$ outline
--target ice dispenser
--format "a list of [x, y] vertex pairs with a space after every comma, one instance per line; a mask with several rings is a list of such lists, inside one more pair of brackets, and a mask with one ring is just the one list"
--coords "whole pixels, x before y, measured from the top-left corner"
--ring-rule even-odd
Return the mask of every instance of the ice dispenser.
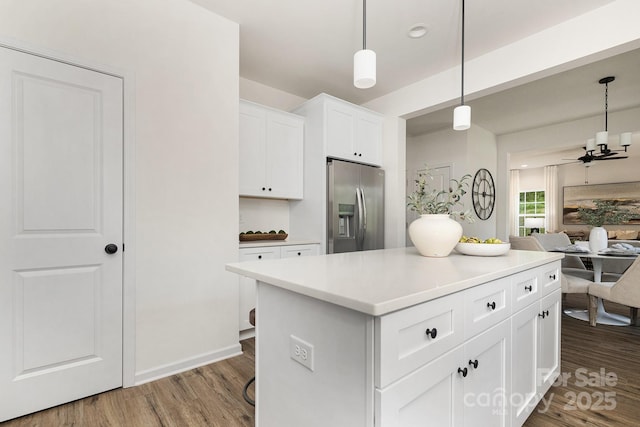
[[354, 217], [355, 205], [351, 204], [338, 204], [338, 237], [343, 238], [353, 238], [355, 230], [353, 220], [354, 222]]

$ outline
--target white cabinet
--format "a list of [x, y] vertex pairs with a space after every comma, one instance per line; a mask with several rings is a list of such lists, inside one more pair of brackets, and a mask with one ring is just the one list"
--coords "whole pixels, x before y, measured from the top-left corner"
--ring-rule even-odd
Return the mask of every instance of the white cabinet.
[[382, 117], [360, 107], [337, 100], [326, 99], [326, 156], [336, 158], [379, 166], [382, 162]]
[[[239, 249], [239, 261], [255, 261], [303, 256], [319, 255], [319, 244], [302, 244], [300, 245], [266, 246], [243, 248]], [[239, 330], [242, 331], [253, 328], [249, 321], [249, 312], [256, 307], [256, 284], [255, 280], [244, 277], [239, 277]]]
[[[560, 283], [555, 271], [560, 268], [560, 260], [549, 263], [379, 316], [372, 316], [331, 303], [259, 282], [258, 305], [262, 317], [257, 355], [258, 383], [269, 401], [257, 409], [256, 418], [260, 425], [297, 426], [357, 426], [376, 427], [453, 426], [494, 427], [521, 426], [560, 372]], [[303, 340], [313, 348], [314, 370], [310, 370], [290, 357], [290, 345], [293, 336]], [[346, 416], [355, 417], [364, 422], [344, 422]]]
[[[253, 328], [249, 321], [249, 314], [252, 309], [255, 308], [256, 290], [255, 280], [245, 277], [239, 277], [239, 331]], [[239, 261], [252, 261], [272, 259], [276, 259], [280, 258], [280, 247], [263, 247], [261, 248], [243, 248], [239, 250]]]
[[303, 160], [304, 118], [249, 102], [240, 100], [239, 137], [239, 195], [245, 196], [288, 199], [301, 199], [303, 195]]
[[461, 426], [466, 425], [494, 427], [507, 426], [509, 422], [507, 401], [509, 383], [510, 361], [510, 323], [507, 319], [465, 343], [439, 357], [386, 388], [376, 390], [376, 420], [380, 420], [380, 425], [387, 427], [422, 426], [429, 419], [429, 425], [440, 426]]
[[512, 367], [512, 393], [518, 398], [513, 400], [514, 406], [512, 410], [512, 426], [521, 426], [533, 410], [539, 400], [549, 388], [560, 372], [560, 328], [561, 290], [557, 289], [541, 299], [536, 301], [515, 314], [512, 321], [513, 359], [515, 361]]

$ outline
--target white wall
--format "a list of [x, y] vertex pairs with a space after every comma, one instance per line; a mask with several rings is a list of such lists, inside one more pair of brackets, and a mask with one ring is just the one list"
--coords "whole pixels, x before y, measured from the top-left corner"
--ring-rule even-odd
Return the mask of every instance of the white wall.
[[[596, 131], [601, 130], [602, 122], [602, 116], [598, 116], [536, 128], [504, 135], [498, 136], [498, 159], [504, 159], [504, 163], [499, 161], [499, 174], [503, 166], [506, 175], [509, 153], [525, 153], [531, 150], [561, 150], [565, 148], [574, 148], [594, 135]], [[587, 170], [582, 164], [578, 163], [562, 165], [558, 166], [559, 206], [558, 218], [562, 218], [562, 190], [563, 186], [584, 185], [586, 180], [591, 184], [640, 181], [640, 165], [636, 156], [628, 159], [609, 161], [596, 161], [594, 165]], [[609, 113], [610, 123], [615, 123], [615, 129], [632, 130], [637, 130], [640, 113], [640, 107]], [[526, 180], [530, 172], [525, 169], [520, 172], [520, 188], [531, 184], [523, 181], [523, 176]], [[560, 222], [557, 227], [568, 230], [585, 229], [587, 226], [565, 225]], [[542, 169], [540, 169], [540, 185], [537, 189], [544, 189], [544, 179]], [[640, 226], [616, 226], [615, 229], [640, 229]], [[507, 233], [506, 224], [504, 230], [499, 227], [498, 232]], [[631, 146], [630, 150], [634, 151], [640, 149], [636, 146]], [[536, 179], [530, 176], [531, 181]]]
[[[277, 231], [281, 230], [290, 231], [289, 222], [289, 202], [286, 200], [280, 200], [240, 197], [239, 200], [239, 232], [254, 231], [258, 231], [267, 232], [273, 230]], [[295, 238], [292, 235], [290, 239]]]
[[306, 101], [306, 99], [278, 89], [241, 77], [239, 83], [240, 98], [260, 104], [285, 111], [290, 111], [297, 107]]
[[[617, 0], [593, 11], [477, 58], [470, 58], [465, 64], [465, 99], [470, 100], [599, 60], [640, 47], [640, 26], [636, 25], [636, 17], [640, 15], [640, 3], [636, 0]], [[366, 103], [364, 106], [388, 116], [387, 122], [396, 120], [399, 116], [406, 119], [455, 105], [459, 97], [459, 66], [443, 72]], [[497, 178], [496, 224], [498, 237], [505, 239], [508, 235], [507, 207], [508, 187], [507, 154], [498, 151]], [[406, 136], [385, 132], [385, 152], [401, 152], [406, 143]], [[404, 223], [405, 205], [397, 203], [392, 205], [386, 204], [386, 221], [392, 224]], [[404, 188], [404, 174], [393, 175], [399, 182], [387, 183], [387, 187]], [[392, 236], [385, 236], [389, 240], [401, 240], [400, 231]], [[401, 158], [399, 164], [392, 166], [401, 170], [406, 168]]]
[[[416, 170], [422, 169], [426, 162], [430, 168], [450, 164], [452, 168], [452, 178], [459, 179], [466, 174], [470, 174], [469, 185], [469, 191], [463, 198], [464, 209], [470, 209], [474, 215], [471, 193], [472, 179], [478, 169], [483, 168], [488, 169], [495, 179], [497, 156], [496, 139], [494, 135], [473, 123], [469, 131], [461, 132], [447, 129], [427, 134], [407, 138], [406, 159], [406, 166], [410, 176], [414, 176]], [[464, 235], [475, 236], [485, 239], [496, 236], [496, 215], [492, 214], [487, 220], [476, 219], [474, 223], [470, 224], [465, 222], [462, 223]]]
[[118, 1], [58, 0], [54, 2], [38, 0], [4, 0], [0, 5], [0, 36], [83, 61], [125, 71], [135, 78], [134, 111], [125, 111], [125, 123], [134, 120], [135, 161], [135, 244], [127, 245], [127, 250], [135, 250], [136, 346], [135, 370], [137, 380], [142, 381], [182, 368], [228, 356], [238, 351], [238, 276], [224, 271], [224, 264], [237, 260], [237, 177], [239, 28], [237, 24], [215, 15], [187, 0], [140, 0]]

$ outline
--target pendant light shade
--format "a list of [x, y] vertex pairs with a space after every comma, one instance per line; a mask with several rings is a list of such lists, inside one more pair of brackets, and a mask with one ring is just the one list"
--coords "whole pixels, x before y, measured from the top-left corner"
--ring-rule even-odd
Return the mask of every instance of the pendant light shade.
[[364, 49], [354, 53], [354, 86], [361, 89], [364, 89], [372, 87], [376, 84], [376, 53], [373, 51], [368, 49]]
[[454, 109], [453, 129], [459, 131], [466, 130], [470, 128], [471, 118], [471, 110], [470, 106], [466, 105], [460, 105]]
[[376, 56], [375, 52], [366, 48], [366, 0], [363, 0], [363, 48], [354, 54], [354, 85], [356, 88], [365, 89], [373, 87], [376, 83]]
[[461, 0], [461, 96], [460, 105], [454, 109], [453, 128], [454, 130], [459, 131], [470, 129], [471, 119], [471, 107], [464, 104], [464, 61], [465, 33], [465, 0]]
[[620, 139], [619, 143], [620, 147], [626, 150], [626, 147], [630, 146], [632, 141], [632, 133], [630, 132], [625, 132], [620, 134]]

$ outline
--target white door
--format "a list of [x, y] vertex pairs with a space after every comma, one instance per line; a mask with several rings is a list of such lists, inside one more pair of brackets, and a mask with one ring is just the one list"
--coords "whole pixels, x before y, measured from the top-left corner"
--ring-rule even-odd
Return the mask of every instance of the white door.
[[[0, 343], [0, 421], [12, 418], [117, 387], [122, 386], [122, 193], [123, 115], [122, 79], [5, 48], [0, 49]], [[114, 243], [118, 250], [113, 254], [106, 254], [105, 246]]]

